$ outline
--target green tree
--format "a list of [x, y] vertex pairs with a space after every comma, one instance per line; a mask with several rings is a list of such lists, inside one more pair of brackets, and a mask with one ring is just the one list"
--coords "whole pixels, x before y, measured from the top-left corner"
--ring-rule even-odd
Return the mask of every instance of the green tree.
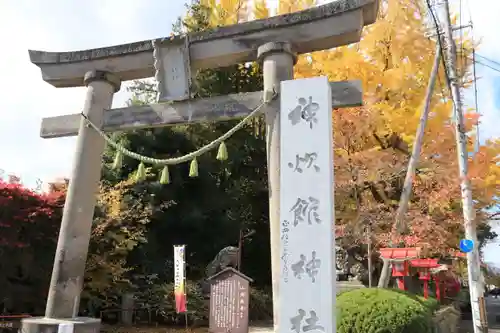
[[85, 287], [83, 292], [81, 309], [91, 315], [98, 316], [97, 309], [108, 308], [118, 308], [120, 303], [120, 295], [126, 291], [130, 291], [133, 286], [127, 273], [132, 269], [127, 263], [129, 253], [138, 245], [146, 242], [145, 234], [147, 230], [147, 225], [156, 211], [169, 206], [169, 201], [158, 203], [147, 188], [138, 187], [133, 179], [127, 179], [112, 186], [104, 184], [101, 185], [90, 241], [85, 274]]
[[[263, 118], [258, 118], [238, 132], [227, 143], [230, 159], [224, 162], [216, 161], [214, 151], [198, 158], [199, 174], [197, 178], [189, 178], [188, 173], [189, 164], [168, 167], [172, 184], [162, 186], [157, 182], [161, 168], [151, 167], [146, 181], [137, 185], [148, 188], [158, 202], [173, 202], [168, 208], [156, 211], [153, 215], [146, 234], [147, 242], [139, 245], [129, 257], [129, 265], [134, 267], [134, 273], [143, 276], [155, 275], [167, 282], [173, 278], [173, 256], [172, 246], [176, 244], [187, 244], [188, 279], [202, 279], [206, 266], [223, 246], [237, 245], [240, 230], [253, 230], [257, 231], [246, 241], [243, 253], [244, 271], [262, 285], [268, 285], [270, 277], [270, 266], [267, 183], [264, 125]], [[128, 149], [151, 157], [164, 158], [180, 156], [191, 152], [217, 138], [234, 126], [236, 121], [184, 125], [136, 131], [116, 136]], [[193, 88], [194, 97], [203, 98], [217, 95], [262, 90], [262, 82], [260, 72], [256, 64], [237, 65], [215, 70], [203, 70], [196, 73]], [[210, 9], [195, 1], [189, 8], [185, 19], [178, 22], [174, 29], [177, 33], [182, 25], [190, 31], [206, 30], [210, 26], [208, 21]], [[115, 171], [110, 169], [114, 151], [108, 151], [106, 155], [105, 181], [111, 185], [131, 176], [138, 167], [137, 161], [125, 157], [122, 169]], [[131, 104], [154, 103], [154, 85], [137, 81], [131, 88], [132, 95]]]

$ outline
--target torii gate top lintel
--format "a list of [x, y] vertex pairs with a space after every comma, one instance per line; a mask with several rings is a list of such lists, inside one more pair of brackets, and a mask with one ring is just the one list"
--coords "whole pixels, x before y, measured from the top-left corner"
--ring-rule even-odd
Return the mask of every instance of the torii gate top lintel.
[[[379, 0], [338, 0], [333, 2], [298, 12], [233, 25], [188, 35], [191, 68], [216, 68], [244, 62], [256, 60], [258, 47], [268, 42], [286, 41], [292, 44], [295, 52], [299, 54], [337, 47], [359, 41], [363, 26], [373, 23], [376, 18]], [[41, 68], [43, 80], [57, 87], [75, 87], [84, 85], [84, 75], [90, 70], [102, 70], [112, 72], [123, 81], [139, 79], [154, 76], [153, 44], [149, 40], [115, 46], [69, 52], [50, 52], [30, 50], [30, 61]], [[156, 39], [159, 44], [185, 42], [185, 35]]]

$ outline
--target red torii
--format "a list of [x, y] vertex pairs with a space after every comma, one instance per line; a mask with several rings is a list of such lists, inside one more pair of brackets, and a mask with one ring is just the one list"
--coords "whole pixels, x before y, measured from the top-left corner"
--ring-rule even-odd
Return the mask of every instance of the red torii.
[[[430, 269], [437, 268], [442, 265], [438, 263], [440, 259], [433, 259], [427, 258], [425, 259], [416, 259], [410, 260], [410, 265], [418, 269], [419, 279], [424, 281], [424, 298], [427, 299], [428, 297], [429, 285], [429, 281], [431, 278]], [[440, 292], [440, 288], [438, 287], [436, 290], [436, 297], [439, 301], [441, 297]], [[439, 278], [435, 276], [436, 285], [439, 286]]]
[[379, 250], [381, 258], [388, 259], [392, 262], [392, 276], [396, 277], [397, 283], [398, 288], [402, 290], [407, 290], [404, 280], [404, 276], [408, 276], [409, 270], [409, 259], [415, 259], [419, 258], [421, 249], [417, 247], [418, 248], [382, 248]]
[[[407, 289], [405, 284], [404, 277], [409, 275], [409, 266], [417, 268], [419, 275], [419, 279], [424, 281], [424, 297], [428, 299], [428, 282], [431, 278], [430, 270], [441, 267], [439, 263], [439, 259], [431, 258], [419, 258], [422, 250], [418, 247], [413, 248], [383, 248], [379, 249], [381, 257], [392, 261], [392, 276], [397, 278], [397, 285], [399, 289], [403, 290]], [[442, 297], [440, 287], [441, 278], [437, 275], [432, 276], [436, 283], [436, 298], [440, 301]]]

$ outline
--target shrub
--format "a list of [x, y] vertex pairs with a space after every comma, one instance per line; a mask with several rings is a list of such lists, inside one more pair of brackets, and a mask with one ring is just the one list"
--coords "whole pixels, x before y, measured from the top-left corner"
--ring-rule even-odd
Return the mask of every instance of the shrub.
[[432, 298], [424, 299], [423, 297], [421, 298], [419, 297], [422, 303], [432, 312], [434, 312], [438, 310], [440, 306], [440, 305], [437, 299], [430, 297]]
[[394, 290], [386, 289], [371, 288], [369, 289], [358, 289], [343, 293], [337, 297], [337, 333], [433, 333], [431, 302], [427, 305], [415, 297]]
[[[142, 291], [136, 294], [136, 302], [135, 307], [137, 310], [135, 314], [136, 320], [151, 316], [145, 309], [150, 309], [154, 313], [151, 317], [151, 323], [155, 322], [161, 324], [180, 324], [184, 325], [184, 314], [177, 314], [175, 310], [174, 287], [173, 283], [158, 283], [155, 277], [139, 290]], [[208, 320], [208, 301], [203, 298], [200, 286], [196, 281], [187, 281], [186, 286], [188, 304], [187, 305], [189, 323], [202, 323]], [[249, 317], [250, 321], [266, 321], [272, 319], [273, 311], [273, 306], [271, 294], [263, 290], [250, 288]]]
[[[184, 321], [184, 314], [177, 314], [176, 309], [174, 293], [174, 283], [167, 283], [157, 286], [156, 290], [156, 294], [160, 296], [160, 300], [158, 305], [159, 311], [159, 315], [162, 316], [164, 321], [168, 323], [172, 322], [176, 323]], [[187, 281], [186, 286], [187, 300], [188, 320], [192, 322], [196, 322], [207, 318], [208, 311], [207, 304], [204, 300], [200, 287], [196, 282]]]
[[267, 321], [273, 319], [273, 308], [272, 293], [257, 289], [253, 288], [250, 288], [249, 303], [249, 319], [253, 321]]
[[440, 303], [435, 298], [431, 297], [427, 299], [426, 299], [422, 296], [398, 289], [392, 289], [393, 292], [396, 292], [407, 296], [419, 302], [429, 309], [432, 313], [433, 313], [439, 309], [440, 305]]

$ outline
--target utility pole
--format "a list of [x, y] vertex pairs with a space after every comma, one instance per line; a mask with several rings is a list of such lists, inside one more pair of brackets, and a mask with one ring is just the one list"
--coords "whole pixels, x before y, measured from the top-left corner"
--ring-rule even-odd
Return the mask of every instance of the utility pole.
[[367, 242], [367, 246], [368, 266], [368, 283], [370, 289], [372, 286], [372, 250], [371, 231], [371, 221], [369, 221], [367, 227], [366, 232]]
[[465, 237], [474, 242], [474, 247], [472, 251], [467, 253], [468, 275], [472, 314], [474, 329], [474, 333], [486, 333], [488, 330], [485, 311], [480, 311], [480, 306], [484, 301], [483, 294], [484, 290], [481, 279], [479, 250], [478, 246], [475, 219], [475, 211], [473, 205], [471, 183], [467, 177], [468, 169], [468, 157], [466, 143], [467, 138], [464, 125], [463, 108], [460, 92], [459, 80], [456, 71], [456, 46], [453, 37], [448, 0], [444, 0], [443, 3], [444, 10], [443, 25], [446, 55], [446, 67], [450, 84], [450, 87], [454, 108], [457, 150], [461, 188], [463, 213], [464, 219]]
[[430, 109], [432, 97], [439, 68], [441, 50], [439, 41], [437, 41], [436, 46], [434, 60], [427, 88], [424, 103], [424, 107], [420, 119], [419, 124], [413, 146], [412, 154], [409, 161], [403, 188], [395, 218], [395, 230], [400, 236], [406, 228], [405, 218], [408, 208], [414, 177], [419, 159], [424, 137], [426, 124], [427, 122]]
[[[395, 218], [393, 231], [394, 235], [401, 235], [406, 229], [405, 216], [407, 212], [415, 173], [420, 155], [424, 137], [426, 124], [428, 119], [432, 98], [437, 76], [439, 71], [439, 66], [441, 58], [441, 49], [439, 40], [436, 45], [434, 60], [430, 75], [426, 92], [422, 114], [421, 113], [419, 124], [413, 146], [412, 154], [409, 160], [403, 188]], [[390, 276], [389, 272], [390, 268], [390, 259], [384, 259], [384, 262], [378, 286], [380, 288], [386, 288], [389, 282]]]

